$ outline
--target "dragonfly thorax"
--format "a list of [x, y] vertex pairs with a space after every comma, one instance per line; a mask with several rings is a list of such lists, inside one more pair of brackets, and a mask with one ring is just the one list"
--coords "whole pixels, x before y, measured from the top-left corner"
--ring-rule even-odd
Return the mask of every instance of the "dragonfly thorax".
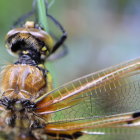
[[0, 103], [1, 107], [3, 107], [7, 110], [13, 111], [16, 112], [22, 112], [27, 111], [25, 112], [33, 111], [35, 107], [35, 104], [29, 101], [30, 100], [18, 99], [10, 99], [6, 97], [5, 97], [1, 99], [0, 98]]
[[2, 73], [1, 84], [1, 97], [5, 97], [9, 99], [15, 99], [13, 100], [21, 99], [33, 101], [39, 96], [43, 93], [42, 92], [46, 91], [47, 87], [46, 86], [46, 78], [43, 72], [38, 68], [33, 66], [20, 64], [15, 64], [17, 65], [10, 65], [5, 68]]
[[[16, 132], [17, 135], [18, 133], [17, 138], [18, 136], [23, 137], [25, 137], [29, 135], [37, 135], [38, 133], [38, 128], [40, 131], [40, 133], [43, 133], [43, 130], [40, 130], [41, 127], [42, 129], [45, 125], [44, 121], [38, 118], [40, 117], [37, 116], [33, 114], [35, 108], [36, 108], [35, 104], [31, 102], [28, 100], [21, 100], [23, 99], [15, 100], [11, 100], [7, 98], [4, 98], [0, 100], [0, 103], [1, 107], [4, 107], [4, 111], [1, 112], [1, 119], [3, 119], [3, 123], [5, 124], [7, 124], [3, 126], [7, 128], [8, 126], [7, 134], [14, 134]], [[22, 134], [22, 136], [19, 135]], [[32, 131], [33, 130], [35, 131]]]

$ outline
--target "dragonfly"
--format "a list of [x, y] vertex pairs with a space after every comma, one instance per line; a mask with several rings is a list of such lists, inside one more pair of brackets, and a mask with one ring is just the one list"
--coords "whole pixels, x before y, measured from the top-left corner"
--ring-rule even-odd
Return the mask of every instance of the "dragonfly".
[[139, 110], [140, 102], [139, 103], [140, 95], [140, 73], [140, 58], [123, 63], [79, 78], [63, 85], [53, 90], [52, 82], [52, 78], [50, 73], [45, 66], [45, 64], [51, 55], [54, 55], [63, 44], [67, 37], [67, 33], [58, 21], [50, 15], [47, 16], [55, 23], [56, 23], [62, 32], [62, 37], [55, 43], [53, 37], [37, 24], [32, 21], [26, 21], [22, 27], [15, 28], [9, 31], [6, 36], [6, 47], [9, 53], [18, 57], [17, 61], [13, 64], [8, 65], [3, 68], [1, 72], [0, 85], [1, 96], [0, 97], [0, 131], [3, 139], [16, 140], [67, 140], [86, 139], [86, 140], [103, 138], [110, 136], [116, 136], [113, 138], [122, 139], [128, 136], [128, 140], [140, 135], [140, 108]]

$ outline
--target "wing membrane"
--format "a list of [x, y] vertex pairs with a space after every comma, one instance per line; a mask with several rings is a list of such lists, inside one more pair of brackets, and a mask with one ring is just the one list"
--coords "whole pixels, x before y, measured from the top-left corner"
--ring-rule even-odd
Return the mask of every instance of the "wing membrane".
[[93, 117], [93, 119], [100, 116], [112, 115], [120, 113], [130, 112], [132, 111], [139, 110], [140, 106], [140, 79], [140, 58], [132, 61], [112, 67], [102, 71], [88, 75], [73, 81], [51, 92], [46, 94], [36, 101], [37, 108], [35, 113], [42, 114], [52, 114], [51, 118], [46, 121], [54, 122], [60, 120], [73, 120], [79, 118], [84, 118]]
[[140, 135], [140, 126], [138, 125], [140, 122], [140, 116], [135, 118], [134, 119], [134, 114], [140, 114], [140, 112], [129, 112], [131, 113], [118, 114], [118, 115], [103, 117], [97, 119], [93, 121], [92, 118], [90, 118], [86, 120], [76, 120], [69, 122], [65, 121], [61, 122], [57, 122], [49, 124], [46, 125], [45, 129], [48, 134], [56, 134], [61, 136], [65, 135], [73, 137], [77, 134], [81, 136], [87, 135], [85, 138], [86, 138], [90, 137], [88, 135], [94, 135], [92, 136], [99, 135], [120, 135], [131, 135], [135, 136], [136, 135]]

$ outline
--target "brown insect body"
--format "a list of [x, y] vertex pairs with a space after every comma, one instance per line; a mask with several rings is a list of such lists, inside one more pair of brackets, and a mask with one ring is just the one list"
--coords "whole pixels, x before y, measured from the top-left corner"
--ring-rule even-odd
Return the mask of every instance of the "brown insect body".
[[47, 91], [46, 87], [46, 81], [45, 76], [44, 76], [42, 71], [37, 68], [33, 66], [20, 64], [16, 64], [18, 65], [10, 65], [5, 68], [2, 73], [1, 85], [1, 89], [2, 97], [6, 97], [12, 99], [19, 99], [24, 98], [22, 99], [33, 101], [38, 97], [42, 95], [42, 93], [46, 92]]
[[[14, 64], [6, 66], [1, 73], [0, 86], [1, 95], [0, 100], [0, 136], [5, 133], [8, 135], [4, 136], [4, 140], [47, 140], [48, 138], [60, 140], [74, 140], [86, 134], [88, 140], [90, 139], [89, 135], [106, 135], [106, 129], [117, 130], [115, 129], [121, 130], [122, 133], [126, 135], [125, 129], [124, 128], [133, 130], [131, 134], [136, 134], [140, 135], [139, 129], [137, 129], [140, 125], [139, 96], [140, 85], [139, 87], [140, 60], [139, 58], [135, 60], [94, 73], [85, 76], [68, 83], [52, 91], [52, 81], [49, 72], [45, 69], [44, 64], [46, 58], [55, 52], [64, 41], [66, 38], [65, 34], [61, 38], [53, 47], [53, 39], [41, 29], [35, 26], [34, 22], [26, 22], [25, 26], [21, 28], [17, 28], [12, 30], [8, 33], [6, 42], [8, 50], [12, 53], [18, 55], [18, 59]], [[101, 108], [107, 109], [107, 112], [99, 110]], [[110, 135], [114, 131], [109, 131]], [[130, 106], [130, 108], [125, 108], [126, 106]], [[131, 96], [133, 92], [134, 96]]]
[[[7, 47], [11, 53], [18, 55], [18, 60], [15, 64], [9, 65], [4, 68], [1, 73], [1, 79], [0, 83], [1, 83], [0, 89], [1, 93], [0, 106], [2, 111], [1, 116], [0, 124], [1, 122], [2, 131], [6, 132], [8, 135], [10, 134], [14, 135], [13, 138], [19, 140], [24, 139], [28, 140], [37, 139], [43, 139], [38, 136], [38, 132], [32, 130], [44, 127], [44, 120], [38, 116], [33, 114], [35, 106], [34, 101], [39, 97], [50, 90], [52, 86], [52, 84], [48, 77], [48, 73], [45, 68], [43, 63], [44, 63], [46, 57], [52, 46], [52, 39], [47, 33], [40, 29], [36, 29], [34, 23], [32, 27], [30, 24], [32, 22], [27, 22], [23, 28], [19, 28], [11, 30], [7, 35], [6, 40], [7, 38]], [[42, 129], [39, 133], [40, 133], [44, 130]]]
[[[1, 103], [3, 107], [6, 112], [2, 112], [1, 117], [2, 115], [3, 122], [6, 123], [2, 125], [7, 126], [8, 126], [8, 133], [12, 133], [16, 132], [17, 136], [15, 134], [15, 138], [18, 137], [28, 137], [28, 134], [33, 140], [33, 135], [32, 137], [30, 136], [34, 134], [31, 132], [31, 128], [38, 127], [43, 127], [44, 121], [43, 121], [38, 117], [34, 115], [33, 110], [35, 106], [34, 104], [34, 100], [41, 96], [43, 93], [47, 92], [46, 78], [43, 73], [39, 68], [33, 66], [22, 64], [16, 64], [18, 65], [13, 64], [15, 65], [10, 65], [5, 68], [2, 73], [1, 82], [1, 94], [2, 92], [1, 99]], [[35, 133], [34, 136], [37, 132], [33, 132]]]

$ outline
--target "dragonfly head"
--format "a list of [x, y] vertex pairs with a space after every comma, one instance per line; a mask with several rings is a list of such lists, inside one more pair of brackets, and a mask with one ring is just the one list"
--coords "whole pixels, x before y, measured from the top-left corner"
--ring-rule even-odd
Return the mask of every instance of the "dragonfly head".
[[27, 21], [22, 27], [13, 29], [8, 32], [6, 36], [6, 47], [10, 53], [11, 54], [15, 56], [16, 55], [20, 56], [20, 55], [24, 54], [28, 54], [32, 55], [31, 52], [35, 52], [40, 55], [40, 59], [44, 60], [44, 59], [50, 55], [54, 45], [54, 42], [51, 36], [46, 32], [39, 26], [32, 21]]

